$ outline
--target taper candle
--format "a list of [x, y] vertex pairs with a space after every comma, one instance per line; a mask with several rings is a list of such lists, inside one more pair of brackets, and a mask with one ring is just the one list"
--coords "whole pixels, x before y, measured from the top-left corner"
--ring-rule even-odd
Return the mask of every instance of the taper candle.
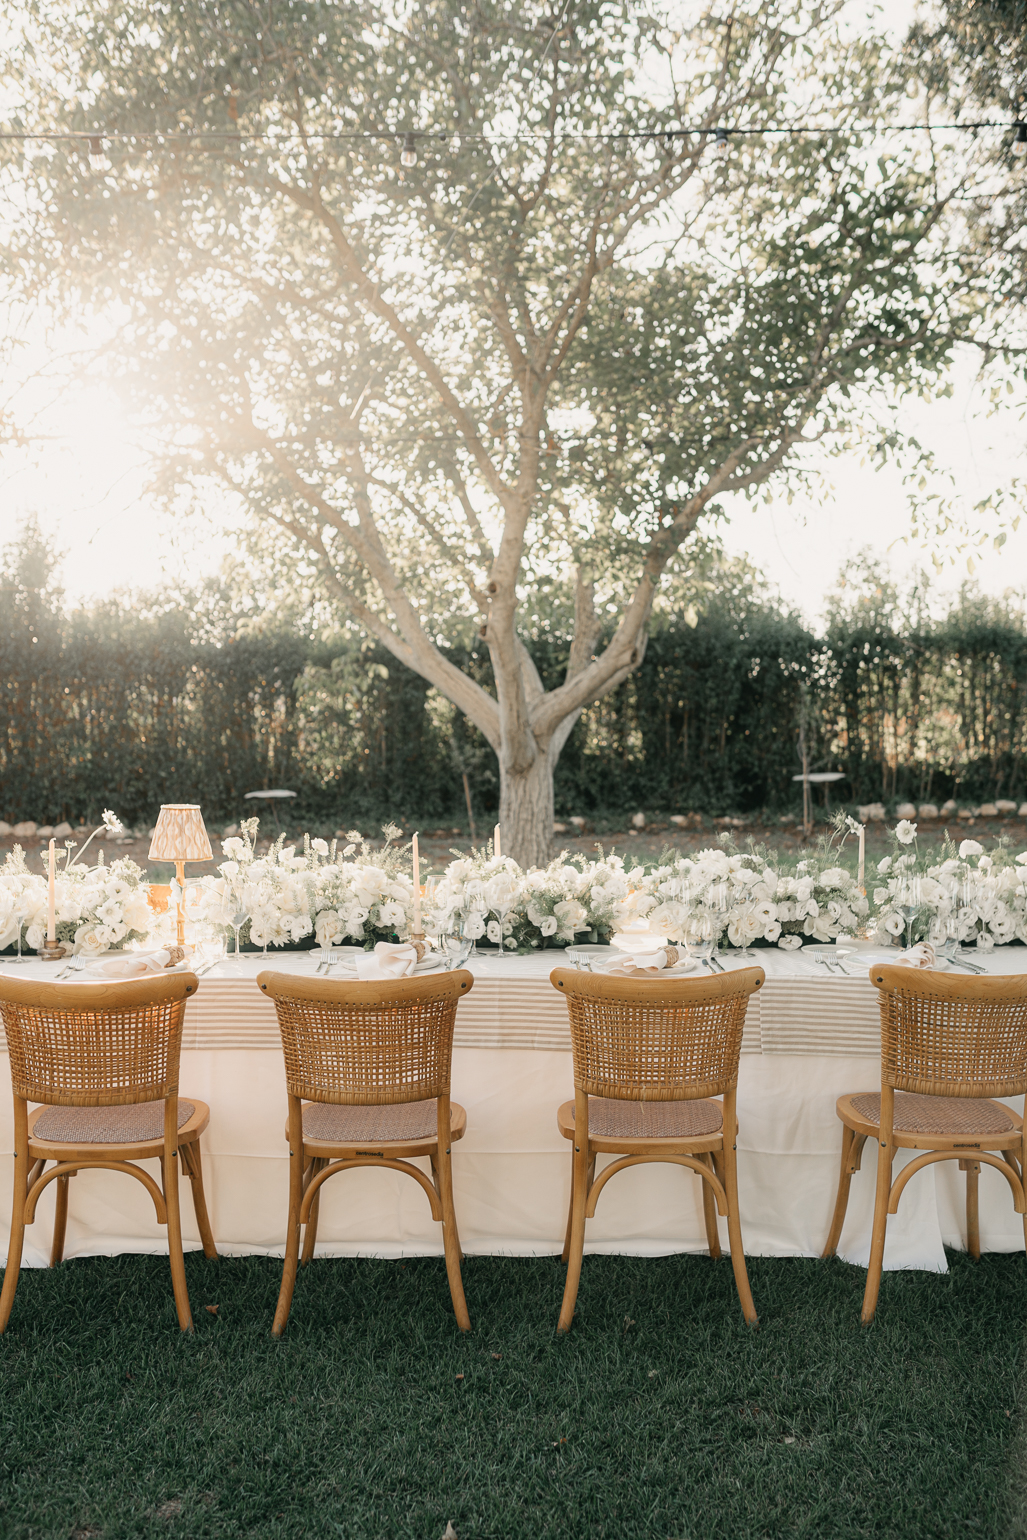
[[48, 908], [47, 931], [47, 941], [55, 944], [55, 880], [56, 872], [55, 841], [52, 837], [49, 842]]
[[497, 823], [494, 828], [494, 855], [497, 859], [501, 857], [501, 831], [500, 824]]
[[415, 831], [412, 840], [413, 890], [413, 932], [419, 934], [422, 930], [420, 877], [418, 836]]
[[864, 890], [865, 872], [865, 825], [861, 825], [858, 838], [858, 863], [857, 884], [861, 892]]

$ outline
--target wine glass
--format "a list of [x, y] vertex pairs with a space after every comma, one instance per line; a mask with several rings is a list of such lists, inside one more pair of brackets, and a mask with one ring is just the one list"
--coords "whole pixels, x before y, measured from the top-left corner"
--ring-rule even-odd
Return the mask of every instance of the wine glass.
[[462, 926], [459, 933], [448, 933], [442, 936], [443, 949], [446, 955], [446, 971], [450, 971], [461, 966], [468, 958], [472, 951], [473, 941], [462, 933]]
[[715, 946], [717, 926], [709, 909], [704, 906], [699, 909], [696, 917], [695, 926], [698, 938], [688, 946], [688, 951], [698, 959], [700, 963], [712, 970], [711, 958]]
[[430, 876], [425, 879], [423, 894], [422, 925], [426, 914], [428, 918], [428, 923], [433, 929], [426, 934], [434, 950], [438, 950], [440, 943], [439, 923], [436, 908], [436, 899], [442, 880], [440, 876]]
[[249, 918], [248, 912], [241, 895], [233, 891], [226, 895], [222, 909], [225, 919], [235, 934], [235, 946], [234, 954], [237, 960], [241, 956], [240, 936], [241, 930]]
[[905, 880], [899, 889], [896, 907], [906, 923], [906, 950], [912, 948], [912, 926], [919, 912], [921, 899], [919, 878], [912, 877]]
[[13, 915], [18, 928], [17, 933], [17, 956], [13, 959], [9, 959], [9, 965], [22, 964], [30, 960], [22, 956], [22, 930], [30, 912], [30, 906], [27, 893], [23, 891], [15, 896]]
[[484, 934], [485, 917], [488, 912], [488, 904], [483, 890], [480, 885], [468, 886], [464, 908], [465, 912], [461, 930], [470, 944], [469, 956], [477, 960], [483, 955], [478, 952], [476, 935], [466, 935], [467, 929], [477, 930], [480, 922]]

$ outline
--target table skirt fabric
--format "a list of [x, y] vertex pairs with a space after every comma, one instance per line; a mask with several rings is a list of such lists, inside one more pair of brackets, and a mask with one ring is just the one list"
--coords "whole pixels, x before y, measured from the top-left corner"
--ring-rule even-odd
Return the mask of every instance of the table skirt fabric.
[[[453, 1149], [454, 1188], [462, 1245], [467, 1254], [530, 1255], [560, 1253], [570, 1191], [570, 1149], [556, 1129], [556, 1109], [574, 1094], [564, 1000], [547, 983], [553, 956], [478, 963], [475, 989], [459, 1007], [452, 1075], [452, 1097], [468, 1110], [467, 1134]], [[875, 993], [864, 972], [851, 978], [818, 978], [773, 953], [758, 955], [769, 976], [747, 1029], [738, 1087], [740, 1206], [745, 1249], [751, 1255], [819, 1256], [829, 1227], [837, 1183], [841, 1133], [834, 1102], [843, 1093], [880, 1087]], [[283, 1253], [287, 1206], [288, 1156], [283, 1133], [286, 1111], [283, 1065], [273, 1013], [253, 981], [260, 967], [246, 960], [219, 965], [189, 1004], [180, 1078], [182, 1093], [211, 1105], [211, 1123], [201, 1142], [208, 1205], [218, 1247], [224, 1254]], [[319, 1256], [442, 1254], [441, 1232], [418, 1185], [395, 1171], [364, 1169], [342, 1173], [323, 1188], [317, 1250]], [[649, 1165], [622, 1172], [605, 1189], [586, 1231], [586, 1251], [642, 1255], [706, 1251], [699, 1179], [678, 1167]], [[71, 1183], [66, 1256], [165, 1251], [165, 1237], [143, 1187], [115, 1173], [83, 1171]], [[953, 1161], [930, 1167], [913, 1178], [889, 1227], [884, 1267], [945, 1270], [944, 1247], [964, 1246], [964, 1178]], [[984, 1166], [980, 1180], [981, 1242], [984, 1250], [1014, 1251], [1024, 1247], [1023, 1227], [1001, 1175]], [[839, 1255], [854, 1264], [867, 1262], [873, 1209], [875, 1152], [868, 1146], [862, 1172], [854, 1177]], [[13, 1118], [7, 1055], [0, 1048], [0, 1256], [6, 1247], [13, 1176]], [[26, 1235], [25, 1265], [47, 1265], [55, 1193], [51, 1184]], [[186, 1245], [199, 1245], [187, 1192], [182, 1194]], [[992, 971], [1019, 972], [1026, 954], [1016, 947]], [[313, 971], [310, 959], [293, 953], [286, 971]], [[897, 1170], [913, 1152], [898, 1152]]]

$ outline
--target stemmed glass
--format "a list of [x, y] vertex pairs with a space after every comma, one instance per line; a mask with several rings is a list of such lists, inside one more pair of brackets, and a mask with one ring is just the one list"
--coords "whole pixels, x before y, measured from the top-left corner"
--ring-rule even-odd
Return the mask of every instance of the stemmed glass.
[[30, 912], [30, 907], [27, 894], [22, 890], [15, 900], [13, 915], [18, 927], [17, 942], [17, 954], [15, 958], [9, 960], [9, 965], [22, 964], [30, 960], [22, 956], [22, 930]]
[[442, 879], [438, 876], [430, 876], [425, 879], [423, 895], [422, 926], [426, 914], [428, 918], [428, 924], [433, 928], [427, 933], [427, 938], [431, 942], [433, 949], [438, 950], [440, 945], [440, 935], [435, 901]]
[[715, 944], [716, 928], [712, 913], [704, 906], [699, 909], [696, 919], [696, 927], [698, 931], [698, 940], [689, 944], [688, 951], [712, 971], [711, 959]]
[[249, 915], [241, 895], [232, 891], [226, 897], [222, 907], [222, 911], [235, 936], [235, 948], [234, 954], [237, 960], [241, 956], [240, 936], [241, 930], [248, 919]]
[[918, 877], [909, 877], [901, 886], [897, 896], [898, 900], [896, 907], [906, 923], [906, 950], [912, 947], [912, 931], [913, 923], [919, 912], [921, 900], [920, 881]]
[[[465, 918], [460, 930], [470, 942], [469, 957], [478, 960], [482, 955], [477, 950], [477, 937], [466, 935], [471, 921], [472, 914], [484, 927], [484, 918], [488, 911], [487, 899], [479, 883], [468, 887], [467, 896], [465, 904]], [[477, 922], [472, 927], [477, 930]]]

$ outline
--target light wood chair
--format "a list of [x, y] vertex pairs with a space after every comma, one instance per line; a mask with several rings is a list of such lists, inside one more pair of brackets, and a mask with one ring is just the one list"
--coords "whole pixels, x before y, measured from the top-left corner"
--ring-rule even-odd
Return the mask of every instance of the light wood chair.
[[[907, 1182], [924, 1167], [943, 1160], [957, 1160], [966, 1177], [967, 1250], [979, 1258], [978, 1178], [982, 1162], [996, 1167], [1011, 1185], [1015, 1212], [1024, 1214], [1025, 1243], [1027, 1239], [1023, 1178], [1027, 1148], [1022, 1117], [991, 1097], [1021, 1095], [1027, 1090], [1027, 979], [1021, 976], [962, 977], [883, 964], [870, 970], [870, 980], [878, 988], [881, 1017], [881, 1089], [840, 1096], [836, 1109], [843, 1126], [840, 1176], [835, 1209], [823, 1257], [835, 1254], [844, 1222], [852, 1176], [859, 1169], [864, 1145], [871, 1138], [877, 1146], [877, 1178], [873, 1230], [862, 1316], [864, 1325], [873, 1321], [879, 1295], [888, 1214], [895, 1214]], [[892, 1168], [897, 1148], [925, 1151], [904, 1166], [893, 1183]]]
[[[568, 999], [576, 1099], [558, 1108], [558, 1130], [573, 1143], [571, 1197], [563, 1255], [567, 1273], [558, 1331], [570, 1330], [581, 1273], [586, 1218], [594, 1216], [598, 1198], [607, 1181], [620, 1170], [642, 1163], [669, 1162], [694, 1170], [701, 1178], [704, 1217], [710, 1256], [721, 1256], [715, 1211], [726, 1214], [734, 1276], [744, 1317], [753, 1326], [758, 1324], [745, 1264], [738, 1205], [736, 1147], [736, 1091], [741, 1040], [748, 999], [765, 981], [763, 969], [753, 967], [695, 979], [634, 979], [555, 969], [550, 980]], [[595, 1176], [596, 1157], [603, 1152], [620, 1156]]]
[[[217, 1257], [205, 1202], [199, 1139], [209, 1122], [209, 1107], [195, 1098], [179, 1098], [179, 1065], [185, 1004], [199, 984], [192, 973], [115, 982], [61, 984], [0, 977], [0, 1011], [7, 1040], [14, 1097], [15, 1167], [11, 1231], [0, 1306], [0, 1333], [9, 1322], [20, 1270], [25, 1227], [33, 1223], [40, 1194], [53, 1181], [58, 1182], [50, 1266], [62, 1261], [68, 1210], [68, 1182], [82, 1168], [125, 1172], [140, 1181], [153, 1200], [158, 1223], [167, 1226], [171, 1275], [180, 1328], [193, 1330], [184, 1266], [179, 1195], [180, 1167], [190, 1179], [196, 1219], [206, 1257]], [[161, 1162], [160, 1185], [136, 1163], [149, 1158]], [[29, 1102], [44, 1104], [29, 1113]]]
[[[442, 1222], [446, 1266], [454, 1312], [461, 1331], [471, 1329], [460, 1272], [462, 1257], [453, 1200], [451, 1147], [466, 1131], [466, 1112], [450, 1100], [451, 1055], [457, 1003], [474, 985], [471, 973], [460, 970], [426, 978], [376, 982], [353, 982], [306, 978], [266, 971], [257, 976], [258, 986], [274, 1001], [282, 1038], [288, 1094], [286, 1135], [290, 1150], [290, 1190], [286, 1255], [273, 1333], [281, 1336], [288, 1319], [300, 1257], [300, 1229], [304, 1226], [302, 1265], [311, 1259], [316, 1241], [320, 1190], [329, 1176], [361, 1165], [401, 1171], [416, 1180], [427, 1194], [433, 1218]], [[410, 1161], [418, 1156], [430, 1159], [431, 1179]]]

